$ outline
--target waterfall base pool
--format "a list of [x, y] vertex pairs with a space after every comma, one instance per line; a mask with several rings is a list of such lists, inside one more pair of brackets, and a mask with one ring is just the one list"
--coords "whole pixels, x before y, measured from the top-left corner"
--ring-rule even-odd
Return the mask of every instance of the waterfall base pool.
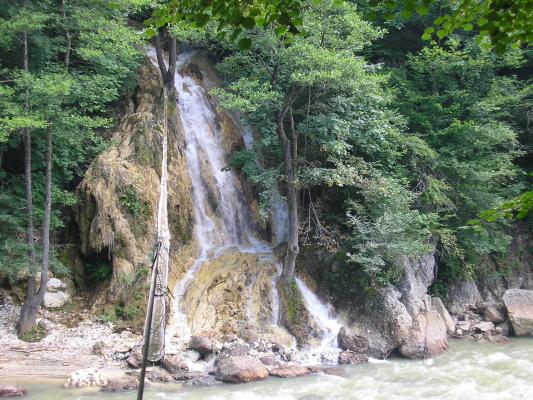
[[[312, 375], [301, 378], [289, 379], [270, 378], [261, 382], [243, 385], [219, 384], [204, 387], [170, 384], [150, 388], [145, 395], [146, 400], [164, 399], [175, 400], [324, 400], [328, 399], [343, 400], [394, 400], [437, 399], [486, 400], [533, 399], [533, 339], [514, 339], [508, 344], [480, 344], [464, 340], [451, 340], [449, 352], [433, 360], [417, 361], [394, 359], [387, 361], [374, 361], [369, 364], [339, 368], [339, 375]], [[94, 389], [82, 389], [74, 390], [61, 388], [61, 384], [43, 383], [39, 384], [20, 381], [28, 390], [27, 400], [56, 400], [67, 399], [78, 400], [107, 399], [118, 400], [135, 399], [135, 392], [115, 394], [98, 392]]]

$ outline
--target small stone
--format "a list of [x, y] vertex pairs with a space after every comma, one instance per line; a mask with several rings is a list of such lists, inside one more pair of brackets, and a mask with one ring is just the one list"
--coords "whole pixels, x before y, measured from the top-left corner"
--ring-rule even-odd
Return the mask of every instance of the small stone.
[[103, 356], [104, 354], [104, 350], [106, 346], [104, 342], [102, 341], [98, 341], [94, 343], [92, 350], [93, 354]]
[[480, 322], [475, 325], [474, 324], [474, 329], [478, 332], [486, 333], [494, 330], [494, 324], [491, 322]]
[[277, 363], [277, 361], [275, 357], [273, 356], [264, 356], [260, 358], [260, 360], [264, 365], [269, 366], [276, 365]]
[[482, 339], [483, 339], [484, 335], [483, 337], [483, 334], [478, 334], [480, 333], [472, 335], [473, 338], [478, 341]]

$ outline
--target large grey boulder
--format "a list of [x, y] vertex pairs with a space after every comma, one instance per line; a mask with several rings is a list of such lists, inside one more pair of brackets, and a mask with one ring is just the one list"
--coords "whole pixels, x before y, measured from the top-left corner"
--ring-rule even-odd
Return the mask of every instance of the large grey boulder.
[[233, 356], [220, 361], [215, 372], [215, 377], [217, 380], [229, 383], [245, 383], [265, 379], [269, 374], [265, 366], [256, 358], [249, 356]]
[[514, 333], [518, 336], [528, 336], [533, 335], [533, 291], [529, 290], [515, 289], [508, 289], [503, 296], [503, 300], [507, 310], [509, 318], [511, 322]]
[[56, 291], [58, 292], [45, 292], [44, 297], [43, 304], [45, 308], [59, 308], [64, 306], [69, 299], [69, 296], [65, 293], [61, 291]]
[[[399, 350], [402, 355], [411, 358], [426, 358], [435, 356], [447, 349], [447, 327], [443, 317], [445, 308], [438, 310], [440, 303], [435, 307], [428, 293], [428, 287], [434, 282], [436, 267], [434, 255], [426, 255], [415, 259], [406, 257], [403, 261], [403, 269], [401, 277], [394, 287], [386, 287], [378, 289], [370, 296], [366, 296], [356, 308], [352, 316], [353, 321], [350, 327], [356, 335], [367, 337], [369, 348], [368, 355], [379, 358], [385, 358], [394, 350]], [[448, 329], [453, 330], [455, 326], [448, 321]]]

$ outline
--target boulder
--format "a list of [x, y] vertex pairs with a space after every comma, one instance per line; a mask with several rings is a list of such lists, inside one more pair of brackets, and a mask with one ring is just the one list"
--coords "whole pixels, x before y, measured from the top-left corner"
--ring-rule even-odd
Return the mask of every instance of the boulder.
[[135, 379], [130, 379], [126, 380], [111, 380], [104, 386], [100, 390], [103, 392], [126, 392], [136, 390], [138, 387], [138, 381]]
[[355, 353], [367, 353], [369, 349], [369, 345], [368, 338], [358, 335], [354, 332], [342, 326], [338, 334], [337, 338], [338, 342], [338, 347], [344, 350], [349, 350]]
[[170, 355], [165, 355], [162, 361], [162, 366], [168, 371], [172, 374], [177, 373], [181, 371], [188, 371], [189, 369], [187, 362], [184, 358], [177, 354], [168, 354]]
[[338, 359], [338, 363], [341, 364], [360, 364], [368, 362], [368, 356], [367, 356], [363, 354], [358, 354], [351, 351], [341, 351], [343, 352], [339, 353]]
[[165, 370], [159, 367], [152, 367], [152, 368], [146, 370], [146, 378], [149, 380], [154, 382], [167, 383], [174, 381], [174, 379], [172, 375], [171, 375]]
[[443, 321], [436, 312], [419, 313], [413, 320], [413, 325], [409, 336], [400, 347], [400, 353], [407, 358], [431, 358], [443, 352], [448, 348], [447, 339], [446, 328]]
[[140, 367], [142, 363], [142, 347], [138, 346], [132, 349], [126, 361], [127, 363], [130, 367], [135, 369]]
[[217, 380], [229, 383], [245, 383], [265, 379], [269, 374], [265, 366], [256, 358], [249, 356], [233, 356], [223, 360], [219, 363], [215, 372], [215, 377]]
[[232, 342], [220, 353], [215, 363], [216, 364], [227, 358], [235, 356], [247, 356], [250, 352], [250, 346], [247, 344], [239, 342]]
[[437, 312], [443, 321], [446, 327], [447, 333], [453, 333], [455, 330], [455, 323], [442, 301], [439, 297], [432, 297], [431, 302], [433, 307]]
[[69, 296], [65, 293], [60, 291], [56, 292], [46, 292], [44, 295], [43, 304], [45, 308], [58, 308], [63, 307], [68, 300], [69, 300]]
[[212, 353], [213, 349], [213, 343], [211, 339], [205, 336], [195, 335], [190, 338], [189, 348], [196, 351], [200, 353], [203, 358]]
[[55, 292], [62, 291], [66, 288], [66, 284], [60, 280], [56, 278], [50, 278], [47, 283], [47, 291], [50, 292]]
[[533, 335], [533, 291], [529, 290], [515, 289], [508, 289], [504, 294], [503, 299], [514, 333], [518, 336], [528, 336]]
[[63, 387], [76, 387], [78, 388], [96, 386], [105, 386], [108, 382], [102, 375], [100, 370], [96, 368], [89, 368], [85, 369], [82, 369], [75, 371], [68, 375], [67, 381]]
[[20, 397], [25, 395], [26, 394], [26, 390], [21, 387], [17, 385], [11, 384], [0, 384], [0, 397]]
[[483, 315], [486, 321], [497, 323], [505, 321], [506, 317], [504, 312], [494, 305], [485, 305], [483, 308]]
[[312, 372], [308, 368], [300, 366], [294, 365], [284, 365], [272, 369], [269, 371], [269, 375], [278, 377], [283, 378], [293, 378], [310, 374]]
[[459, 281], [448, 290], [448, 298], [450, 305], [449, 311], [453, 314], [459, 314], [471, 308], [476, 308], [482, 301], [482, 297], [475, 282], [471, 281]]

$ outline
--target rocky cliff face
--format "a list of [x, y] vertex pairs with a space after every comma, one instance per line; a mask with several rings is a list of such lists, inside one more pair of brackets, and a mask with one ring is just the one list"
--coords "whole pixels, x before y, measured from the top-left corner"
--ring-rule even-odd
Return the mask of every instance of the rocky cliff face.
[[348, 312], [351, 321], [350, 328], [357, 335], [368, 339], [370, 354], [375, 357], [383, 358], [394, 352], [410, 358], [428, 358], [439, 354], [447, 349], [447, 336], [445, 322], [439, 311], [433, 304], [427, 290], [435, 278], [435, 260], [432, 254], [416, 259], [407, 258], [404, 260], [402, 276], [397, 284], [393, 287], [385, 287], [377, 289], [363, 298], [361, 303]]
[[[161, 146], [163, 124], [162, 83], [158, 70], [147, 62], [139, 71], [138, 88], [130, 103], [119, 127], [113, 136], [109, 148], [93, 161], [78, 188], [79, 202], [76, 213], [81, 257], [84, 261], [85, 275], [91, 275], [91, 269], [103, 269], [102, 265], [107, 263], [111, 268], [112, 274], [106, 290], [98, 290], [98, 299], [101, 303], [121, 307], [126, 317], [142, 319], [146, 292], [145, 287], [156, 240], [156, 220], [160, 186]], [[182, 128], [175, 107], [170, 106], [168, 119], [169, 133], [169, 187], [168, 210], [172, 241], [171, 252], [171, 262], [174, 275], [184, 271], [194, 246], [192, 238], [192, 209], [190, 195], [190, 186], [183, 150], [184, 146]]]

